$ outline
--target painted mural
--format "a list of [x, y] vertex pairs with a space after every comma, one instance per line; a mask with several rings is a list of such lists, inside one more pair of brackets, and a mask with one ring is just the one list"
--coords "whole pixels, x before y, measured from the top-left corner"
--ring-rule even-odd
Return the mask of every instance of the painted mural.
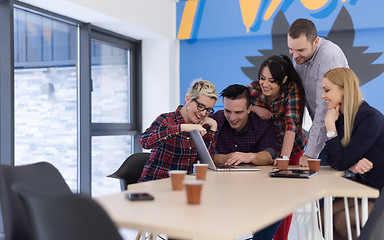
[[[219, 92], [232, 83], [247, 84], [256, 79], [260, 64], [266, 58], [272, 55], [284, 54], [289, 55], [286, 40], [286, 35], [291, 23], [298, 18], [306, 18], [311, 20], [317, 25], [318, 35], [331, 40], [342, 48], [349, 62], [350, 68], [354, 70], [360, 79], [364, 98], [372, 105], [384, 113], [384, 101], [381, 97], [384, 87], [384, 22], [379, 18], [383, 14], [384, 2], [379, 0], [238, 0], [180, 0], [177, 4], [177, 36], [180, 41], [180, 87], [181, 103], [183, 103], [185, 94], [192, 80], [197, 78], [201, 78], [212, 81], [216, 86]], [[221, 99], [215, 108], [222, 108]]]

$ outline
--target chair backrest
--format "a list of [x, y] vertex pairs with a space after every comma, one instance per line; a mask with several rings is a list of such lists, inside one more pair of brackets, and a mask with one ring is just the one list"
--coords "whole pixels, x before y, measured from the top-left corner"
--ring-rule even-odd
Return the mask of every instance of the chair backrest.
[[131, 155], [130, 155], [123, 163], [116, 172], [112, 174], [107, 176], [108, 177], [116, 178], [120, 179], [121, 186], [121, 190], [127, 190], [127, 185], [130, 184], [137, 183], [141, 176], [144, 167], [146, 163], [149, 159], [150, 157], [150, 153], [136, 153]]
[[106, 240], [122, 240], [122, 239], [116, 227], [103, 208], [90, 197], [76, 194], [43, 194], [17, 186], [16, 189], [23, 204], [27, 217], [28, 222], [34, 239], [39, 240]]
[[361, 240], [372, 240], [383, 239], [384, 237], [384, 193], [383, 195], [384, 188], [383, 188], [380, 193], [380, 197], [376, 200], [373, 208], [371, 212], [365, 225], [364, 226], [358, 239]]
[[5, 238], [5, 240], [29, 240], [31, 239], [26, 220], [26, 216], [19, 198], [12, 189], [15, 184], [24, 186], [30, 189], [39, 189], [42, 191], [53, 193], [62, 193], [73, 194], [58, 170], [52, 165], [46, 162], [42, 162], [34, 164], [21, 166], [14, 166], [0, 165], [0, 198], [2, 210]]

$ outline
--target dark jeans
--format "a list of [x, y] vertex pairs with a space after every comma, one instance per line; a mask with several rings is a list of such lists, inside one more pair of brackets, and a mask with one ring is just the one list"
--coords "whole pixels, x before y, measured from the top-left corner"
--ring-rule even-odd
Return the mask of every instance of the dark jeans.
[[283, 220], [279, 220], [279, 221], [259, 231], [254, 234], [252, 240], [272, 240], [274, 236], [282, 221]]
[[322, 153], [320, 153], [318, 158], [321, 159], [320, 165], [323, 166], [329, 166], [328, 162], [327, 161], [328, 152], [327, 154], [327, 148], [325, 145], [323, 149], [321, 152]]

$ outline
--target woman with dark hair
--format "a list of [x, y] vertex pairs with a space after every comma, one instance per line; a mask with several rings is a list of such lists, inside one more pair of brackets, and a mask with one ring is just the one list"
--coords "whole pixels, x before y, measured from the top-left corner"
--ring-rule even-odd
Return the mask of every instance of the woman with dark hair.
[[299, 76], [295, 70], [289, 57], [284, 55], [280, 56], [272, 56], [268, 58], [261, 64], [258, 77], [260, 81], [255, 81], [247, 86], [252, 96], [252, 111], [256, 113], [261, 119], [273, 119], [278, 140], [279, 150], [282, 157], [287, 156], [290, 160], [289, 165], [299, 165], [299, 160], [302, 155], [306, 140], [301, 127], [302, 123], [305, 101], [304, 90]]
[[[302, 123], [305, 101], [305, 93], [299, 76], [295, 70], [291, 61], [286, 55], [276, 56], [276, 55], [268, 58], [261, 64], [258, 77], [259, 80], [253, 82], [247, 86], [252, 96], [252, 105], [251, 110], [257, 114], [261, 119], [273, 119], [278, 142], [278, 150], [282, 158], [290, 158], [289, 165], [299, 165], [300, 158], [303, 154], [306, 141], [302, 128]], [[288, 234], [292, 218], [292, 213], [284, 219], [275, 235], [274, 240], [287, 239]]]

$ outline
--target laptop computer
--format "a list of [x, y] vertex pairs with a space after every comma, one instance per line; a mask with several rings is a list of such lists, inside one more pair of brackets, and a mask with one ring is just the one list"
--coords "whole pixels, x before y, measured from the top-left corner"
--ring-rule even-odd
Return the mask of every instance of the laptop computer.
[[277, 177], [296, 178], [310, 178], [318, 174], [316, 171], [300, 169], [290, 169], [286, 170], [280, 170], [268, 173], [272, 177]]
[[230, 166], [222, 164], [216, 164], [214, 163], [202, 137], [198, 130], [193, 130], [195, 131], [190, 132], [190, 134], [195, 144], [201, 162], [204, 163], [208, 164], [208, 168], [215, 171], [258, 171], [259, 169], [258, 167], [252, 164], [241, 164], [236, 166], [232, 165]]

